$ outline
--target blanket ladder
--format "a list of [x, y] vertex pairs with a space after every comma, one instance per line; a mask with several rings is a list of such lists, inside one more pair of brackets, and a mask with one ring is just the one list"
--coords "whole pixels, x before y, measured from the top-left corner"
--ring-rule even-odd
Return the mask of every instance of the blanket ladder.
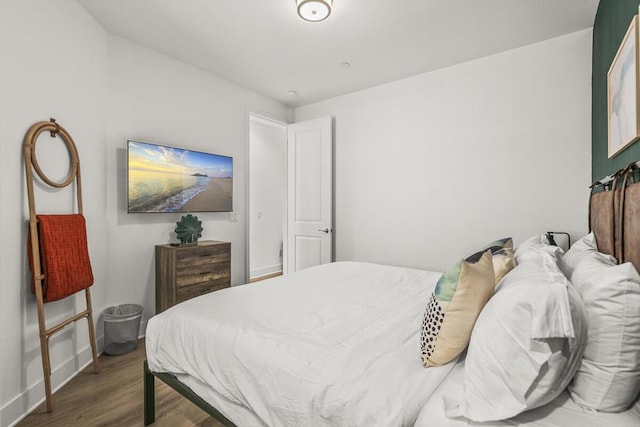
[[[89, 287], [85, 288], [86, 309], [80, 312], [50, 328], [46, 327], [42, 284], [44, 277], [41, 264], [35, 201], [33, 169], [43, 182], [54, 188], [63, 188], [75, 182], [78, 213], [82, 214], [82, 202], [80, 168], [78, 153], [74, 141], [66, 130], [57, 123], [54, 118], [49, 121], [42, 121], [35, 124], [28, 130], [24, 140], [24, 155], [29, 211], [29, 223], [31, 250], [31, 254], [33, 261], [33, 275], [37, 305], [40, 340], [46, 399], [47, 412], [52, 412], [51, 369], [49, 350], [49, 340], [51, 336], [60, 331], [66, 326], [83, 318], [87, 318], [89, 331], [89, 338], [92, 351], [93, 365], [95, 373], [99, 372], [96, 340], [93, 320], [91, 299]], [[68, 177], [62, 182], [54, 182], [44, 174], [37, 160], [35, 150], [37, 138], [47, 130], [52, 138], [59, 136], [65, 144], [70, 156], [71, 166]]]

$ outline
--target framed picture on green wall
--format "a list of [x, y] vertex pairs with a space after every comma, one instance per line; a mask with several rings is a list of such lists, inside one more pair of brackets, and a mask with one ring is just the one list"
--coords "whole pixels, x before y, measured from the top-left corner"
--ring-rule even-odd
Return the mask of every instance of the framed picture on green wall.
[[608, 121], [608, 158], [613, 157], [640, 138], [640, 96], [638, 92], [639, 84], [638, 49], [638, 14], [632, 20], [613, 61], [607, 75]]

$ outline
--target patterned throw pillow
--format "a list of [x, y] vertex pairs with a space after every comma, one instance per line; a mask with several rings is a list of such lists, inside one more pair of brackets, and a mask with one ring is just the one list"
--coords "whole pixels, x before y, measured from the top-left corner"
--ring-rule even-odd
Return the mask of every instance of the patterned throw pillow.
[[515, 267], [515, 260], [513, 254], [513, 242], [512, 238], [503, 238], [490, 243], [485, 249], [490, 249], [492, 253], [495, 279], [496, 286], [506, 274]]
[[495, 281], [491, 250], [487, 249], [472, 255], [466, 259], [462, 260], [446, 271], [438, 281], [426, 309], [422, 325], [421, 340], [421, 351], [422, 359], [424, 367], [440, 366], [450, 362], [461, 353], [468, 345], [473, 327], [480, 312], [493, 293], [495, 286]]

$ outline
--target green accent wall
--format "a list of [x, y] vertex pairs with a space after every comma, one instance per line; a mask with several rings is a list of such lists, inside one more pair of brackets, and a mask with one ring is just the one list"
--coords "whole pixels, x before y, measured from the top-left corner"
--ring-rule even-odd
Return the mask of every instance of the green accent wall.
[[640, 141], [635, 143], [612, 158], [608, 159], [608, 146], [607, 139], [608, 135], [607, 120], [607, 73], [622, 40], [632, 19], [638, 12], [639, 0], [601, 0], [597, 12], [594, 24], [593, 33], [592, 100], [592, 181], [598, 180], [614, 172], [632, 162], [640, 160]]

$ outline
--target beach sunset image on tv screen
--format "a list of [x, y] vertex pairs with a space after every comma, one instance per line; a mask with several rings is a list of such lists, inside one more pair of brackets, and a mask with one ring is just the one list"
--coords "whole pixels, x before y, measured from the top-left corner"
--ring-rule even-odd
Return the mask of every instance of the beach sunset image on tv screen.
[[135, 141], [128, 141], [128, 212], [232, 212], [233, 169], [231, 157]]

